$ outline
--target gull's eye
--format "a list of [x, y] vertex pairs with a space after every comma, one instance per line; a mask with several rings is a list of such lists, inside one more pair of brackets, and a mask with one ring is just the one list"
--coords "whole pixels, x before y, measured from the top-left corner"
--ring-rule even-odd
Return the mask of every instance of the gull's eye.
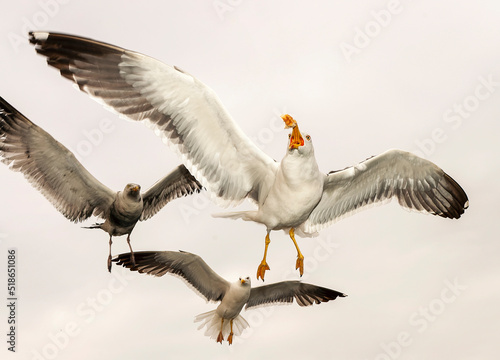
[[249, 280], [249, 277], [246, 277], [246, 280]]
[[291, 134], [288, 134], [288, 138], [290, 139], [291, 138]]
[[309, 142], [311, 138], [310, 135], [306, 135], [306, 138]]
[[241, 277], [239, 279], [241, 282]]

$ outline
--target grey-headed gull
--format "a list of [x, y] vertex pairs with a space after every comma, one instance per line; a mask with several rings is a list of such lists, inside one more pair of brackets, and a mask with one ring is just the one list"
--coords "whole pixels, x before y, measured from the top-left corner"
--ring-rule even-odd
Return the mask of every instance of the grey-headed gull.
[[115, 192], [98, 181], [76, 158], [66, 147], [57, 141], [48, 133], [28, 119], [0, 96], [0, 159], [14, 171], [20, 171], [30, 183], [44, 195], [65, 217], [74, 222], [82, 221], [94, 215], [104, 219], [104, 223], [98, 223], [89, 227], [102, 229], [109, 234], [109, 243], [108, 270], [111, 271], [111, 248], [113, 236], [127, 235], [127, 242], [130, 248], [133, 262], [133, 252], [130, 242], [130, 234], [139, 220], [146, 220], [154, 215], [169, 202], [179, 197], [201, 191], [202, 187], [183, 165], [179, 166], [155, 184], [142, 195], [138, 184], [128, 183], [122, 191]]

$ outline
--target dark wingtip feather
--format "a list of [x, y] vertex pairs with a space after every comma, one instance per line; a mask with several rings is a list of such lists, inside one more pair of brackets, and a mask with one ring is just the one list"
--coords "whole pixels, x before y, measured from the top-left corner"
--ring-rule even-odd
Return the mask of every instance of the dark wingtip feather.
[[16, 109], [8, 102], [2, 97], [0, 95], [0, 111], [1, 111], [3, 115], [7, 115], [20, 114], [18, 110]]
[[115, 256], [112, 260], [114, 262], [118, 265], [120, 265], [133, 271], [137, 271], [140, 273], [146, 272], [140, 268], [137, 264], [142, 263], [146, 263], [150, 259], [154, 259], [155, 252], [149, 251], [143, 251], [141, 252], [134, 252], [134, 255], [136, 262], [135, 266], [131, 260], [131, 256], [130, 252], [128, 253], [123, 253]]
[[469, 206], [469, 201], [467, 196], [465, 192], [461, 186], [450, 176], [444, 172], [444, 178], [445, 180], [443, 185], [446, 189], [451, 195], [453, 199], [451, 202], [452, 209], [447, 213], [448, 217], [457, 219], [461, 217], [461, 216]]
[[32, 44], [36, 44], [37, 40], [34, 35], [34, 32], [33, 31], [29, 31], [28, 36], [29, 34], [29, 42]]

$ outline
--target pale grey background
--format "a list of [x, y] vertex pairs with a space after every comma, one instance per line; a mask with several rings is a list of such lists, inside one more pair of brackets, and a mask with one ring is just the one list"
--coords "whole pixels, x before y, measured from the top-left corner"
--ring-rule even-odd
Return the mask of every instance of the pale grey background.
[[[268, 154], [278, 160], [284, 155], [287, 132], [282, 130], [277, 115], [286, 112], [298, 119], [302, 130], [312, 135], [320, 168], [326, 172], [348, 166], [392, 147], [417, 152], [425, 144], [425, 156], [440, 166], [462, 185], [470, 198], [470, 208], [460, 221], [409, 213], [393, 203], [356, 214], [323, 231], [319, 238], [298, 240], [306, 258], [305, 281], [346, 292], [350, 297], [306, 309], [296, 305], [260, 309], [242, 313], [253, 326], [229, 348], [205, 337], [193, 322], [194, 315], [213, 309], [177, 279], [169, 276], [159, 279], [114, 268], [113, 276], [106, 272], [107, 234], [70, 223], [21, 176], [0, 165], [0, 269], [6, 269], [7, 248], [17, 247], [19, 256], [18, 354], [9, 354], [2, 336], [1, 358], [34, 359], [37, 352], [50, 359], [170, 359], [187, 358], [252, 359], [262, 357], [364, 359], [492, 359], [498, 357], [500, 281], [498, 236], [500, 99], [500, 5], [493, 1], [359, 1], [355, 2], [243, 1], [150, 1], [141, 5], [119, 1], [37, 1], [2, 2], [0, 95], [69, 148], [80, 152], [82, 162], [100, 181], [119, 191], [132, 180], [147, 188], [179, 163], [174, 154], [143, 124], [123, 121], [74, 89], [27, 44], [26, 30], [33, 28], [79, 34], [139, 51], [185, 69], [213, 88], [241, 128]], [[201, 195], [174, 201], [151, 220], [138, 224], [132, 235], [134, 250], [187, 250], [200, 255], [227, 280], [251, 274], [253, 282], [263, 251], [265, 228], [261, 225], [211, 217], [211, 213], [222, 211]], [[277, 231], [271, 236], [266, 283], [297, 278], [294, 247], [286, 234]], [[91, 145], [85, 134], [95, 134], [104, 118], [110, 120], [112, 129]], [[124, 237], [115, 239], [114, 254], [129, 250]], [[348, 59], [341, 49], [356, 42], [361, 48]], [[6, 306], [0, 306], [1, 335], [7, 330]], [[490, 92], [480, 87], [482, 78], [494, 81]], [[453, 111], [465, 102], [470, 111], [460, 116]], [[447, 289], [447, 281], [459, 285], [455, 295]], [[5, 294], [6, 275], [1, 275], [0, 293]], [[373, 36], [361, 43], [359, 29]], [[218, 15], [216, 5], [226, 4], [227, 11]], [[385, 17], [389, 6], [394, 14]]]

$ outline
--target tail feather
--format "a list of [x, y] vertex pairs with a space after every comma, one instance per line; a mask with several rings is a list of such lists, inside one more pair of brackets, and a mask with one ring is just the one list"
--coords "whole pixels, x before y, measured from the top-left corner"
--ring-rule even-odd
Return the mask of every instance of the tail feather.
[[237, 219], [241, 219], [245, 221], [256, 221], [257, 211], [238, 211], [234, 212], [228, 212], [212, 214], [213, 217], [224, 218]]
[[87, 227], [83, 227], [81, 228], [92, 229], [101, 229], [103, 224], [104, 223], [96, 223], [92, 225]]
[[[216, 309], [208, 312], [200, 314], [195, 317], [194, 322], [202, 322], [198, 328], [199, 330], [206, 326], [206, 329], [204, 335], [216, 340], [220, 331], [221, 320], [222, 318], [216, 313]], [[235, 336], [240, 336], [244, 330], [249, 326], [248, 322], [239, 314], [237, 317], [233, 319], [233, 332]], [[230, 331], [230, 320], [225, 320], [223, 324], [222, 332], [224, 339], [228, 338]]]

